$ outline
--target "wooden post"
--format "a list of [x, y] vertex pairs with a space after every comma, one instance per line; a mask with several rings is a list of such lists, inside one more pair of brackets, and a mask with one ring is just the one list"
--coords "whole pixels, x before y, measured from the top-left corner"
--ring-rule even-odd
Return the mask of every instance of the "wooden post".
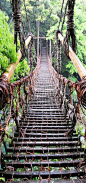
[[30, 49], [30, 45], [28, 45], [28, 64], [30, 67], [30, 60], [29, 55]]
[[[49, 52], [50, 62], [51, 60], [51, 39], [49, 42]], [[50, 29], [51, 27], [51, 17], [50, 18]], [[51, 12], [50, 15], [51, 16]]]
[[[85, 75], [86, 77], [86, 70], [79, 59], [70, 46], [69, 47], [69, 56], [73, 63], [78, 72], [79, 76], [80, 74], [81, 80]], [[60, 33], [58, 33], [58, 37], [62, 45], [63, 45], [64, 38], [63, 37]]]
[[33, 39], [33, 45], [35, 51], [35, 39]]
[[51, 60], [51, 39], [49, 42], [49, 52], [50, 62]]
[[46, 45], [47, 55], [49, 55], [49, 52], [48, 47], [49, 49], [48, 44], [48, 40], [46, 40]]
[[37, 62], [39, 58], [39, 20], [37, 20]]
[[42, 48], [42, 40], [40, 38], [40, 55], [42, 52], [41, 53]]

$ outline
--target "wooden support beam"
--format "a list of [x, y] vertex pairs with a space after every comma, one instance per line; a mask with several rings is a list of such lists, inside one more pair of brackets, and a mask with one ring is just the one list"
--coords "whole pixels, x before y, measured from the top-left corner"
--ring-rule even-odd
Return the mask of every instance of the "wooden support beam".
[[[14, 63], [10, 64], [10, 66], [6, 69], [8, 70], [1, 75], [4, 76], [8, 79], [9, 82], [11, 78], [15, 70], [15, 69], [19, 62], [22, 56], [21, 50], [19, 50], [18, 53], [18, 58], [16, 63]], [[30, 44], [30, 42], [32, 38], [30, 35], [26, 40], [25, 42], [25, 46], [27, 49], [29, 42]]]
[[48, 37], [33, 37], [33, 39], [39, 39], [37, 38], [42, 39], [46, 39]]
[[[37, 20], [37, 62], [39, 58], [39, 20]], [[38, 10], [37, 11], [38, 13]]]
[[[86, 70], [79, 59], [70, 46], [69, 47], [69, 56], [73, 63], [78, 72], [79, 75], [81, 79], [85, 76], [86, 76]], [[63, 37], [60, 33], [58, 33], [58, 37], [62, 45], [63, 45], [64, 38]]]

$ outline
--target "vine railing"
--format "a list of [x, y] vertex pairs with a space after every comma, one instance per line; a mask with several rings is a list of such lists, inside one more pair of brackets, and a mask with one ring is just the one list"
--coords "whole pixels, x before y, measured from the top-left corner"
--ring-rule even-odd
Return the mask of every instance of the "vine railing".
[[86, 83], [86, 78], [85, 78], [80, 82], [73, 83], [71, 80], [64, 77], [60, 74], [57, 73], [53, 67], [50, 61], [49, 56], [48, 59], [49, 71], [52, 79], [54, 83], [55, 88], [56, 92], [55, 90], [56, 96], [55, 94], [56, 100], [57, 103], [58, 101], [60, 108], [64, 109], [63, 110], [65, 115], [65, 118], [67, 118], [72, 121], [72, 126], [71, 131], [70, 129], [66, 135], [72, 135], [73, 131], [75, 127], [78, 122], [82, 123], [84, 127], [84, 131], [83, 135], [86, 141], [86, 125], [81, 114], [81, 109], [85, 110], [86, 108], [86, 100], [85, 102], [83, 94], [85, 91], [85, 85], [83, 87], [83, 81], [84, 79], [84, 83]]
[[[23, 118], [25, 117], [25, 112], [26, 114], [29, 103], [30, 99], [31, 101], [31, 96], [33, 92], [35, 83], [37, 76], [40, 65], [40, 62], [41, 56], [40, 56], [36, 66], [34, 70], [27, 76], [23, 78], [22, 78], [14, 83], [7, 83], [7, 89], [5, 83], [3, 82], [3, 92], [4, 92], [8, 95], [6, 96], [7, 98], [8, 104], [6, 104], [5, 109], [2, 110], [4, 115], [4, 112], [7, 107], [8, 109], [8, 115], [3, 123], [0, 123], [0, 153], [1, 167], [2, 167], [6, 166], [4, 164], [3, 153], [1, 151], [1, 141], [2, 143], [2, 148], [5, 154], [6, 152], [7, 154], [7, 149], [9, 145], [9, 143], [12, 143], [15, 150], [15, 145], [13, 143], [13, 139], [15, 131], [23, 136], [24, 134], [22, 130], [22, 126], [20, 126], [19, 121]], [[2, 85], [2, 82], [0, 82], [0, 89]], [[5, 104], [6, 103], [2, 104], [5, 105]], [[3, 78], [1, 79], [3, 80]]]

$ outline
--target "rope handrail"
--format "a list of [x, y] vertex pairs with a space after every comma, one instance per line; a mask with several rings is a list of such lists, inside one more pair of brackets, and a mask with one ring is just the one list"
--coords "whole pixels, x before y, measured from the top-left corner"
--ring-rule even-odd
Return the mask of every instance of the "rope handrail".
[[[30, 77], [34, 78], [34, 82], [37, 76], [38, 68], [39, 70], [40, 61], [39, 61], [41, 57], [39, 57], [37, 64], [34, 70], [35, 71], [29, 72], [31, 73], [27, 76], [23, 78], [22, 78], [14, 83], [9, 83], [10, 77], [13, 74], [14, 70], [19, 62], [20, 58], [21, 55], [20, 56], [19, 54], [19, 58], [17, 62], [18, 63], [12, 64], [11, 65], [8, 69], [9, 72], [5, 72], [0, 79], [0, 93], [1, 91], [0, 100], [0, 109], [2, 109], [6, 104], [7, 103], [8, 103], [10, 96], [11, 90], [10, 92], [10, 87], [16, 88], [14, 87], [19, 86], [20, 86], [26, 82], [27, 82], [27, 81]], [[31, 37], [30, 35], [28, 39], [27, 37], [26, 43], [26, 47], [28, 44], [31, 40]], [[20, 55], [22, 53], [19, 51]]]
[[[76, 87], [78, 99], [81, 103], [84, 108], [86, 108], [86, 70], [81, 62], [70, 46], [69, 47], [69, 56], [74, 65], [77, 70], [79, 75], [80, 75], [81, 81], [76, 83], [75, 85]], [[58, 44], [57, 46], [57, 70], [58, 74], [60, 74], [59, 69], [59, 65], [61, 64], [60, 61], [61, 59], [60, 58], [61, 52], [60, 54], [61, 49], [59, 48], [58, 50]], [[63, 46], [64, 42], [64, 38], [59, 30], [56, 31], [56, 36], [57, 40], [59, 40]]]
[[[33, 88], [35, 84], [35, 83], [38, 73], [40, 67], [40, 63], [41, 55], [38, 60], [37, 64], [34, 70], [29, 73], [29, 75], [22, 78], [14, 83], [0, 83], [0, 90], [2, 85], [3, 87], [2, 93], [6, 88], [6, 93], [5, 100], [6, 100], [3, 104], [2, 102], [2, 107], [4, 107], [7, 101], [9, 105], [10, 103], [10, 107], [8, 116], [7, 116], [5, 121], [0, 127], [1, 134], [0, 135], [2, 140], [5, 147], [5, 151], [7, 152], [7, 148], [5, 144], [4, 137], [5, 135], [12, 140], [14, 134], [15, 128], [14, 122], [16, 125], [17, 131], [21, 134], [22, 134], [22, 130], [20, 129], [19, 122], [18, 123], [19, 119], [18, 118], [22, 119], [22, 115], [23, 117], [25, 113], [25, 106], [28, 105], [29, 105], [29, 101], [31, 100], [31, 96], [33, 92]], [[12, 130], [12, 135], [8, 135], [8, 129], [9, 124], [12, 119], [13, 119]], [[3, 86], [3, 84], [7, 84], [8, 85]], [[1, 110], [1, 105], [0, 108]]]
[[[81, 105], [86, 106], [86, 101], [84, 96], [82, 95], [86, 92], [85, 85], [83, 88], [83, 82], [86, 86], [85, 82], [86, 84], [86, 79], [81, 81], [82, 82], [78, 82], [74, 83], [70, 80], [72, 79], [68, 79], [62, 75], [57, 72], [56, 71], [52, 65], [50, 61], [49, 56], [47, 56], [48, 58], [49, 71], [51, 75], [51, 77], [53, 80], [54, 84], [56, 88], [56, 98], [57, 98], [58, 95], [58, 99], [57, 99], [55, 99], [59, 101], [60, 105], [61, 108], [65, 108], [65, 116], [67, 116], [67, 114], [70, 119], [71, 119], [73, 124], [72, 129], [67, 135], [72, 133], [74, 128], [76, 124], [77, 122], [78, 124], [78, 120], [82, 120], [80, 121], [84, 127], [85, 131], [85, 136], [84, 136], [86, 140], [86, 126], [81, 115]], [[73, 92], [76, 91], [77, 93], [77, 97], [76, 102], [73, 102]], [[67, 93], [67, 97], [66, 95]]]

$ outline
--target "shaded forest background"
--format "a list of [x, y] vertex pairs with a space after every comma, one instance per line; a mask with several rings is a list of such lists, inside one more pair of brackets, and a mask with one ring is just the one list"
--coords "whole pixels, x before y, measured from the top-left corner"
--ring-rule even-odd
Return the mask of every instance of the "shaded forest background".
[[[59, 21], [62, 2], [62, 0], [27, 0], [25, 1], [27, 12], [28, 17], [28, 21], [27, 22], [26, 15], [24, 4], [24, 0], [21, 0], [21, 10], [22, 20], [23, 20], [26, 32], [28, 35], [28, 32], [32, 32], [34, 36], [37, 36], [37, 26], [39, 22], [39, 35], [43, 37], [43, 36], [47, 36], [48, 38], [46, 39], [50, 40], [52, 40], [52, 49], [53, 51], [53, 46], [55, 42], [55, 32], [58, 28], [58, 25]], [[2, 0], [4, 1], [0, 1], [0, 50], [0, 75], [5, 71], [10, 63], [15, 62], [16, 62], [17, 58], [16, 49], [14, 44], [14, 40], [13, 36], [14, 32], [14, 26], [12, 16], [12, 8], [10, 4], [10, 0]], [[86, 68], [86, 2], [83, 0], [76, 0], [75, 9], [74, 21], [75, 23], [75, 29], [77, 41], [77, 51], [76, 53], [83, 64]], [[78, 79], [80, 79], [76, 70], [73, 65], [71, 61], [68, 61], [66, 57], [64, 57], [64, 54], [62, 49], [62, 64], [61, 62], [62, 68], [62, 73], [64, 77], [71, 78], [74, 82]], [[24, 76], [28, 74], [30, 70], [28, 65], [28, 61], [27, 56], [23, 61], [22, 63], [21, 61], [15, 71], [14, 75], [11, 81], [17, 80], [19, 77]], [[65, 21], [63, 29], [63, 34], [65, 37], [66, 31], [66, 21]], [[64, 10], [65, 6], [64, 5], [62, 17], [63, 15], [64, 17]], [[34, 56], [36, 56], [35, 53], [34, 51]], [[65, 0], [66, 4], [67, 0]], [[22, 31], [23, 33], [23, 28]], [[56, 63], [56, 58], [55, 61]]]

